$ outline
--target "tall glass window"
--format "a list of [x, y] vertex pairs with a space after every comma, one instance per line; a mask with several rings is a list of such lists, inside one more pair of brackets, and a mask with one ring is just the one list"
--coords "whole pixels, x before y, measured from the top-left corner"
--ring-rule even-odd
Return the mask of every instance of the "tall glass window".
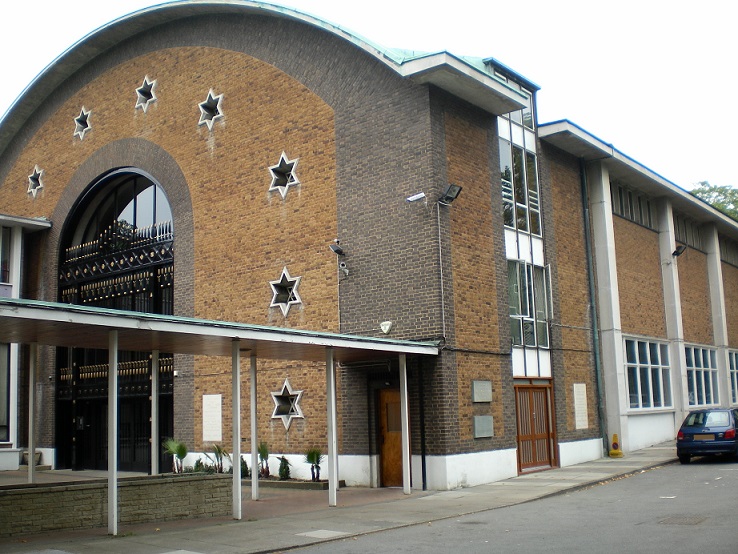
[[7, 227], [0, 227], [0, 283], [9, 283], [10, 277], [10, 259], [11, 229]]
[[687, 378], [689, 402], [690, 406], [714, 405], [719, 403], [718, 384], [718, 375], [715, 349], [685, 346], [687, 373]]
[[626, 369], [629, 397], [629, 404], [631, 409], [643, 409], [666, 408], [672, 407], [672, 400], [668, 348], [666, 344], [641, 340], [625, 339]]
[[10, 440], [9, 435], [9, 414], [10, 390], [9, 383], [10, 379], [9, 348], [8, 344], [0, 343], [0, 442], [6, 442]]
[[532, 100], [532, 93], [522, 90], [528, 97], [528, 105], [523, 109], [498, 118], [501, 181], [502, 185], [504, 223], [506, 227], [513, 228], [519, 231], [541, 236], [541, 224], [539, 188], [537, 171], [536, 146]]
[[513, 345], [522, 346], [538, 346], [546, 348], [549, 346], [549, 335], [548, 322], [550, 318], [550, 296], [548, 274], [548, 268], [537, 266], [520, 261], [509, 260], [508, 265], [508, 288], [511, 336]]
[[732, 404], [738, 404], [738, 351], [729, 351], [729, 371], [731, 387], [731, 400]]

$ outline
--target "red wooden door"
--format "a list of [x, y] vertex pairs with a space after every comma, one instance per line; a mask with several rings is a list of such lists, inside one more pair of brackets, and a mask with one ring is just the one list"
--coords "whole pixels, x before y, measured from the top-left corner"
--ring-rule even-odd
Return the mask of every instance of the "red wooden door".
[[518, 461], [520, 471], [541, 468], [552, 467], [552, 445], [551, 422], [548, 397], [550, 388], [543, 386], [518, 386], [516, 390], [517, 424], [518, 430]]
[[402, 448], [400, 395], [399, 390], [391, 389], [380, 389], [379, 394], [380, 461], [380, 471], [381, 485], [386, 487], [395, 486], [402, 486]]

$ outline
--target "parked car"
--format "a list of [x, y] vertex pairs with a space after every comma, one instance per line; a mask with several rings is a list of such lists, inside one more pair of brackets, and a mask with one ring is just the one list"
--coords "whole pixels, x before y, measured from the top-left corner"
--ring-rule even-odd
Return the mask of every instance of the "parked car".
[[683, 464], [688, 464], [692, 456], [724, 454], [738, 457], [738, 409], [704, 409], [691, 411], [684, 420], [678, 433], [676, 444], [679, 461]]

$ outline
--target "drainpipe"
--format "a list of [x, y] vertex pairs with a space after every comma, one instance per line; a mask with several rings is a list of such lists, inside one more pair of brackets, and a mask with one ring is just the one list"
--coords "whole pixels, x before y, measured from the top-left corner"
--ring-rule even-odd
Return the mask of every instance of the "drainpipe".
[[588, 199], [588, 189], [584, 159], [580, 158], [581, 195], [583, 208], [585, 245], [587, 264], [587, 272], [590, 300], [590, 312], [592, 324], [592, 337], [595, 369], [598, 419], [604, 446], [604, 452], [609, 452], [609, 438], [604, 412], [604, 403], [602, 379], [602, 363], [600, 355], [600, 347], [598, 321], [596, 306], [596, 292], [591, 237], [589, 204]]

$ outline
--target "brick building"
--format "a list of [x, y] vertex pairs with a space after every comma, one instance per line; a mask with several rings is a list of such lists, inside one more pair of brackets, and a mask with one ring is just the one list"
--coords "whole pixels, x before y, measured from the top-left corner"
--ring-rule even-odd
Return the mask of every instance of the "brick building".
[[[259, 2], [175, 2], [137, 12], [97, 30], [65, 53], [34, 81], [0, 124], [1, 296], [220, 322], [234, 322], [287, 330], [382, 338], [437, 345], [438, 356], [408, 356], [406, 376], [396, 357], [382, 356], [337, 365], [339, 476], [350, 484], [389, 486], [402, 483], [400, 422], [408, 417], [413, 487], [445, 489], [494, 481], [530, 471], [599, 458], [614, 432], [627, 451], [672, 438], [687, 407], [736, 400], [738, 325], [728, 308], [738, 300], [737, 224], [569, 121], [538, 125], [535, 108], [537, 86], [495, 60], [386, 50], [311, 16]], [[0, 375], [7, 399], [0, 412], [0, 465], [16, 466], [31, 425], [46, 464], [80, 469], [106, 467], [107, 350], [41, 343], [35, 392], [40, 411], [30, 426], [28, 381], [29, 349], [0, 334]], [[231, 441], [231, 361], [218, 356], [161, 353], [158, 393], [151, 394], [152, 355], [144, 350], [120, 353], [120, 468], [147, 471], [151, 463], [151, 396], [157, 397], [160, 436], [176, 436], [195, 454]], [[306, 448], [327, 448], [325, 371], [322, 364], [303, 360], [257, 360], [258, 440], [293, 461], [293, 474], [310, 474], [302, 459]]]

